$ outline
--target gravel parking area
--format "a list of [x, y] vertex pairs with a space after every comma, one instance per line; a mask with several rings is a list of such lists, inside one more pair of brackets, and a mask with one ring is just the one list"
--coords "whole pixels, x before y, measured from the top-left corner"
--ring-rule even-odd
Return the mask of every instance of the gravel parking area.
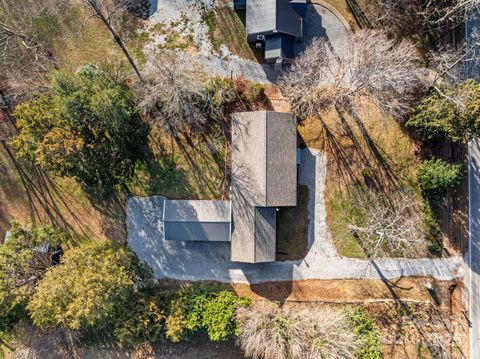
[[170, 278], [182, 280], [211, 280], [229, 283], [258, 283], [270, 281], [284, 281], [308, 279], [391, 278], [416, 275], [433, 277], [445, 280], [458, 276], [458, 268], [461, 262], [459, 257], [444, 259], [379, 259], [373, 264], [368, 261], [336, 257], [333, 247], [327, 237], [328, 235], [323, 197], [326, 166], [322, 154], [305, 149], [302, 153], [302, 164], [300, 168], [300, 183], [308, 185], [312, 196], [309, 200], [315, 219], [309, 233], [311, 244], [308, 254], [303, 260], [253, 264], [236, 263], [230, 261], [230, 243], [186, 242], [168, 242], [163, 239], [163, 225], [162, 221], [163, 197], [155, 196], [146, 198], [134, 197], [130, 198], [127, 205], [127, 219], [128, 245], [137, 253], [140, 258], [150, 264], [158, 278]]
[[304, 35], [302, 41], [297, 43], [296, 53], [298, 54], [304, 51], [313, 39], [318, 37], [327, 39], [335, 50], [336, 45], [342, 43], [347, 38], [349, 33], [340, 19], [328, 9], [321, 5], [317, 4], [310, 4], [309, 3], [304, 21]]
[[[155, 10], [148, 20], [148, 28], [152, 29], [161, 24], [166, 29], [171, 29], [180, 33], [186, 38], [191, 38], [198, 51], [194, 53], [189, 53], [178, 51], [178, 56], [184, 57], [184, 61], [202, 69], [207, 73], [223, 76], [242, 76], [251, 81], [262, 83], [275, 83], [281, 73], [274, 70], [273, 65], [263, 64], [242, 58], [231, 53], [226, 46], [222, 46], [219, 52], [215, 51], [208, 35], [208, 27], [202, 19], [202, 13], [206, 10], [213, 9], [217, 4], [215, 0], [161, 0], [153, 1], [152, 9]], [[327, 37], [334, 48], [336, 43], [341, 42], [348, 35], [348, 31], [338, 17], [325, 7], [317, 4], [309, 4], [304, 24], [304, 38], [297, 46], [296, 52], [301, 53], [314, 37]], [[167, 34], [154, 32], [151, 41], [147, 44], [145, 49], [149, 57], [153, 57], [158, 46], [164, 44], [167, 40]]]

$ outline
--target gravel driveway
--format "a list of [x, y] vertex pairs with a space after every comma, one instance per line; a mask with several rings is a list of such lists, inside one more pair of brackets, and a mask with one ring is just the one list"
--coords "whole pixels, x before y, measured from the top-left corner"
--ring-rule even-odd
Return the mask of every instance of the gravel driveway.
[[[202, 19], [202, 10], [207, 9], [212, 9], [217, 1], [211, 0], [159, 0], [153, 6], [154, 12], [148, 20], [148, 28], [153, 28], [161, 23], [165, 28], [174, 29], [186, 37], [191, 37], [195, 45], [198, 49], [198, 53], [190, 54], [179, 51], [179, 56], [185, 57], [184, 61], [191, 63], [195, 67], [200, 67], [207, 73], [222, 76], [242, 76], [249, 80], [260, 83], [275, 83], [280, 73], [274, 70], [273, 65], [263, 64], [242, 58], [231, 53], [226, 46], [222, 46], [218, 53], [214, 50], [208, 34], [208, 27]], [[309, 3], [305, 20], [304, 31], [304, 38], [297, 48], [297, 53], [301, 52], [314, 37], [326, 36], [335, 49], [335, 44], [344, 40], [348, 33], [342, 22], [331, 12], [323, 6]], [[147, 57], [155, 56], [155, 52], [158, 46], [165, 43], [167, 35], [153, 32], [151, 41], [145, 47]]]
[[456, 257], [445, 259], [379, 259], [374, 265], [368, 261], [343, 258], [337, 257], [329, 239], [325, 219], [325, 209], [323, 197], [326, 165], [322, 154], [306, 149], [302, 153], [302, 164], [300, 168], [300, 183], [308, 185], [312, 198], [309, 199], [310, 215], [315, 217], [309, 232], [310, 248], [306, 257], [300, 261], [289, 261], [258, 264], [235, 263], [230, 261], [230, 243], [186, 242], [168, 242], [163, 239], [163, 225], [162, 221], [163, 197], [155, 196], [146, 198], [134, 197], [130, 198], [127, 205], [127, 219], [128, 245], [137, 253], [140, 258], [150, 264], [158, 278], [171, 278], [183, 280], [210, 280], [233, 283], [259, 283], [269, 281], [285, 281], [307, 279], [329, 279], [370, 278], [379, 279], [383, 276], [389, 278], [418, 275], [423, 276], [432, 276], [439, 279], [450, 279], [459, 275], [457, 270], [461, 262], [460, 258]]
[[348, 31], [338, 17], [329, 10], [321, 5], [317, 4], [308, 4], [305, 18], [304, 19], [304, 28], [303, 39], [297, 43], [296, 52], [298, 54], [304, 51], [305, 49], [313, 39], [318, 37], [327, 39], [335, 50], [336, 45], [342, 43], [349, 35]]

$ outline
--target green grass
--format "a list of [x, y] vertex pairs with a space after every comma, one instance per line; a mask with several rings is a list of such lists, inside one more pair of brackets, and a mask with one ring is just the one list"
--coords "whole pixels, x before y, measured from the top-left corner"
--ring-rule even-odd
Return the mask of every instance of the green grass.
[[277, 214], [277, 239], [276, 244], [277, 260], [293, 260], [302, 259], [307, 254], [308, 248], [308, 226], [309, 222], [308, 215], [308, 207], [309, 191], [307, 186], [299, 186], [299, 195], [298, 202], [296, 207], [284, 207], [280, 208]]
[[355, 209], [351, 204], [345, 192], [337, 192], [332, 196], [328, 206], [329, 226], [330, 231], [331, 231], [335, 246], [339, 254], [347, 257], [365, 259], [367, 258], [365, 254], [359, 245], [352, 233], [348, 228], [348, 219], [356, 212]]

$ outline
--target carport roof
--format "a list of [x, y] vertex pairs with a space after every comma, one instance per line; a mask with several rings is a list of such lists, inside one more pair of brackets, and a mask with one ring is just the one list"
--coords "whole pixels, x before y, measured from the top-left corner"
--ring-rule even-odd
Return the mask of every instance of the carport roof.
[[163, 222], [192, 222], [215, 223], [227, 223], [231, 222], [230, 201], [216, 200], [165, 200], [164, 206], [163, 217]]

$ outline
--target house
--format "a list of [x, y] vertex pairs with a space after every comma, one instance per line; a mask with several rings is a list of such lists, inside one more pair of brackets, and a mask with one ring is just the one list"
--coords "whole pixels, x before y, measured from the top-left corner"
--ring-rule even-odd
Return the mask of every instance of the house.
[[232, 123], [232, 167], [231, 194], [233, 219], [231, 253], [232, 261], [254, 263], [275, 261], [276, 233], [276, 215], [277, 207], [296, 206], [297, 202], [297, 160], [296, 156], [297, 144], [296, 118], [292, 114], [261, 111], [263, 112], [248, 112], [235, 114]]
[[[306, 0], [246, 0], [246, 23], [247, 41], [251, 43], [255, 43], [259, 46], [263, 46], [265, 53], [265, 62], [270, 63], [280, 63], [292, 61], [295, 55], [295, 42], [303, 36], [303, 21], [305, 14], [307, 4]], [[237, 9], [241, 7], [239, 3]]]
[[231, 201], [209, 201], [165, 200], [163, 208], [164, 240], [188, 241], [231, 242], [231, 261], [255, 263], [275, 261], [276, 235], [276, 213], [278, 207], [297, 206], [297, 122], [295, 116], [291, 114], [265, 111], [235, 113], [232, 122], [232, 154]]

